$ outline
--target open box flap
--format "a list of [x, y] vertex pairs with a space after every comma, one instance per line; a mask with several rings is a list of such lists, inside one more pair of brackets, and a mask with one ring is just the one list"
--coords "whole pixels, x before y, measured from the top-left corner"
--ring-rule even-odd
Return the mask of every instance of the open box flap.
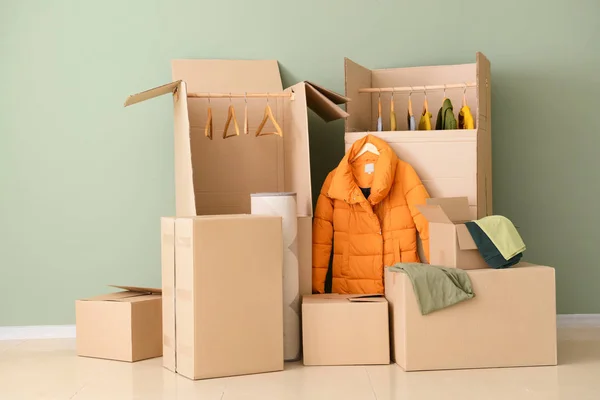
[[438, 205], [417, 205], [416, 207], [427, 220], [428, 222], [433, 223], [441, 223], [452, 224], [452, 221], [448, 217], [442, 208]]
[[359, 303], [384, 302], [386, 301], [384, 296], [382, 295], [359, 295], [355, 296], [352, 296], [347, 299], [351, 302]]
[[123, 289], [130, 292], [146, 294], [161, 294], [163, 290], [156, 288], [128, 286], [110, 285], [108, 286], [120, 289]]
[[125, 107], [148, 100], [162, 95], [175, 92], [181, 83], [181, 79], [170, 83], [147, 90], [139, 93], [128, 96], [124, 104]]
[[457, 236], [459, 248], [462, 250], [476, 250], [477, 246], [472, 237], [465, 224], [457, 224], [456, 227]]
[[427, 205], [437, 205], [441, 207], [443, 211], [450, 220], [454, 223], [460, 222], [464, 222], [470, 220], [470, 213], [468, 199], [467, 197], [455, 197], [453, 198], [433, 198], [427, 199]]
[[349, 114], [338, 106], [338, 105], [347, 103], [350, 100], [346, 97], [324, 88], [311, 82], [306, 81], [304, 83], [306, 87], [306, 96], [307, 106], [326, 122], [330, 122], [341, 118], [345, 118], [349, 116]]

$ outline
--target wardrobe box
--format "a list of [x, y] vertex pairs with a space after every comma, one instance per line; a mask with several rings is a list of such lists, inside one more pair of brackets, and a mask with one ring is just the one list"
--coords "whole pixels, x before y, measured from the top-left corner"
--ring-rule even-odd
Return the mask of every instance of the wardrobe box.
[[120, 286], [112, 286], [125, 290], [117, 292], [76, 301], [76, 341], [77, 355], [82, 356], [100, 358], [132, 362], [162, 356], [162, 350], [161, 289]]
[[464, 222], [470, 220], [468, 200], [465, 196], [456, 198], [433, 198], [427, 199], [427, 205], [417, 205], [418, 210], [429, 222], [429, 237], [430, 255], [429, 264], [457, 268], [468, 270], [472, 269], [489, 268], [479, 251]]
[[[176, 216], [250, 214], [250, 195], [254, 193], [275, 192], [292, 192], [297, 194], [297, 216], [313, 216], [312, 206], [308, 120], [309, 108], [326, 122], [348, 117], [347, 113], [337, 105], [348, 101], [345, 97], [309, 82], [301, 82], [284, 90], [277, 60], [173, 60], [172, 65], [172, 82], [128, 97], [124, 106], [136, 104], [161, 95], [172, 94], [174, 111], [174, 140]], [[243, 128], [242, 118], [246, 109], [248, 113], [249, 133], [223, 139], [223, 133], [230, 105], [237, 111], [239, 125]], [[264, 116], [267, 104], [271, 107], [274, 116], [283, 131], [283, 135], [254, 136]], [[209, 108], [212, 114], [213, 136], [212, 140], [205, 136]], [[268, 121], [263, 131], [272, 133], [275, 127]], [[148, 117], [139, 113], [139, 119]], [[230, 126], [228, 135], [234, 131]]]
[[406, 371], [555, 365], [557, 361], [556, 311], [555, 304], [555, 273], [552, 267], [521, 263], [514, 267], [500, 270], [488, 269], [471, 270], [467, 272], [471, 280], [475, 294], [474, 298], [425, 316], [421, 315], [410, 280], [405, 274], [385, 269], [385, 294], [391, 308], [392, 352], [395, 361]]
[[[474, 61], [466, 64], [425, 66], [398, 68], [372, 69], [366, 68], [348, 59], [345, 60], [345, 94], [351, 99], [346, 106], [349, 116], [346, 120], [345, 146], [347, 151], [354, 142], [368, 134], [376, 135], [386, 141], [402, 160], [412, 165], [428, 191], [431, 197], [447, 197], [468, 196], [470, 208], [470, 220], [492, 215], [491, 87], [491, 64], [484, 54], [477, 52]], [[436, 115], [445, 97], [449, 98], [454, 106], [454, 112], [457, 116], [463, 99], [463, 94], [475, 120], [475, 129], [451, 130], [409, 131], [407, 125], [408, 100], [410, 95], [415, 120], [418, 125], [425, 97], [433, 114], [432, 125], [435, 130]], [[390, 104], [393, 98], [397, 123], [397, 131], [390, 131]], [[383, 131], [377, 132], [378, 103], [382, 104]]]
[[283, 370], [282, 264], [283, 260], [281, 217], [247, 215], [225, 215], [169, 218], [162, 218], [162, 269], [164, 297], [164, 367], [191, 379], [203, 379]]
[[303, 297], [302, 312], [303, 346], [304, 365], [361, 365], [390, 364], [388, 309], [388, 303], [383, 296], [346, 295], [334, 294], [322, 294]]

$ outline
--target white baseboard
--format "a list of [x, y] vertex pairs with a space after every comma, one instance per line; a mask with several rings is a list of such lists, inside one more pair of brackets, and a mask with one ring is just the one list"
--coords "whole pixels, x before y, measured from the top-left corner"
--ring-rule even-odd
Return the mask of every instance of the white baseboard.
[[558, 328], [577, 328], [596, 327], [600, 328], [600, 314], [562, 314], [557, 316], [557, 324]]
[[75, 325], [58, 325], [56, 326], [18, 326], [0, 327], [0, 340], [21, 340], [44, 339], [75, 338], [76, 334]]
[[[0, 327], [0, 340], [20, 340], [49, 339], [75, 338], [76, 334], [75, 325], [60, 325], [58, 326], [26, 326]], [[557, 316], [557, 324], [558, 328], [596, 327], [600, 328], [600, 314], [563, 314]]]

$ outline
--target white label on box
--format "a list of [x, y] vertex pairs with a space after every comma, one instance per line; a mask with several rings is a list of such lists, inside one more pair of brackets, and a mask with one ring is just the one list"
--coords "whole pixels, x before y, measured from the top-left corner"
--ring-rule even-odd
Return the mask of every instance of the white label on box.
[[365, 164], [365, 173], [370, 174], [372, 174], [374, 171], [374, 163], [367, 163], [369, 164]]

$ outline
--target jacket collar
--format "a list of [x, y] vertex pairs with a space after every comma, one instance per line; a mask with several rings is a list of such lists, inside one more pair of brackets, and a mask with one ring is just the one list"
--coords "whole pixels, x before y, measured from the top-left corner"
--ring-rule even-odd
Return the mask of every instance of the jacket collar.
[[[371, 205], [379, 204], [389, 193], [394, 181], [398, 158], [395, 153], [387, 143], [381, 139], [369, 134], [363, 138], [355, 142], [339, 164], [334, 175], [328, 194], [329, 197], [352, 204], [360, 203], [368, 200]], [[380, 153], [374, 167], [374, 173], [370, 196], [366, 200], [357, 184], [352, 171], [352, 163], [355, 157], [366, 143], [372, 143]]]

